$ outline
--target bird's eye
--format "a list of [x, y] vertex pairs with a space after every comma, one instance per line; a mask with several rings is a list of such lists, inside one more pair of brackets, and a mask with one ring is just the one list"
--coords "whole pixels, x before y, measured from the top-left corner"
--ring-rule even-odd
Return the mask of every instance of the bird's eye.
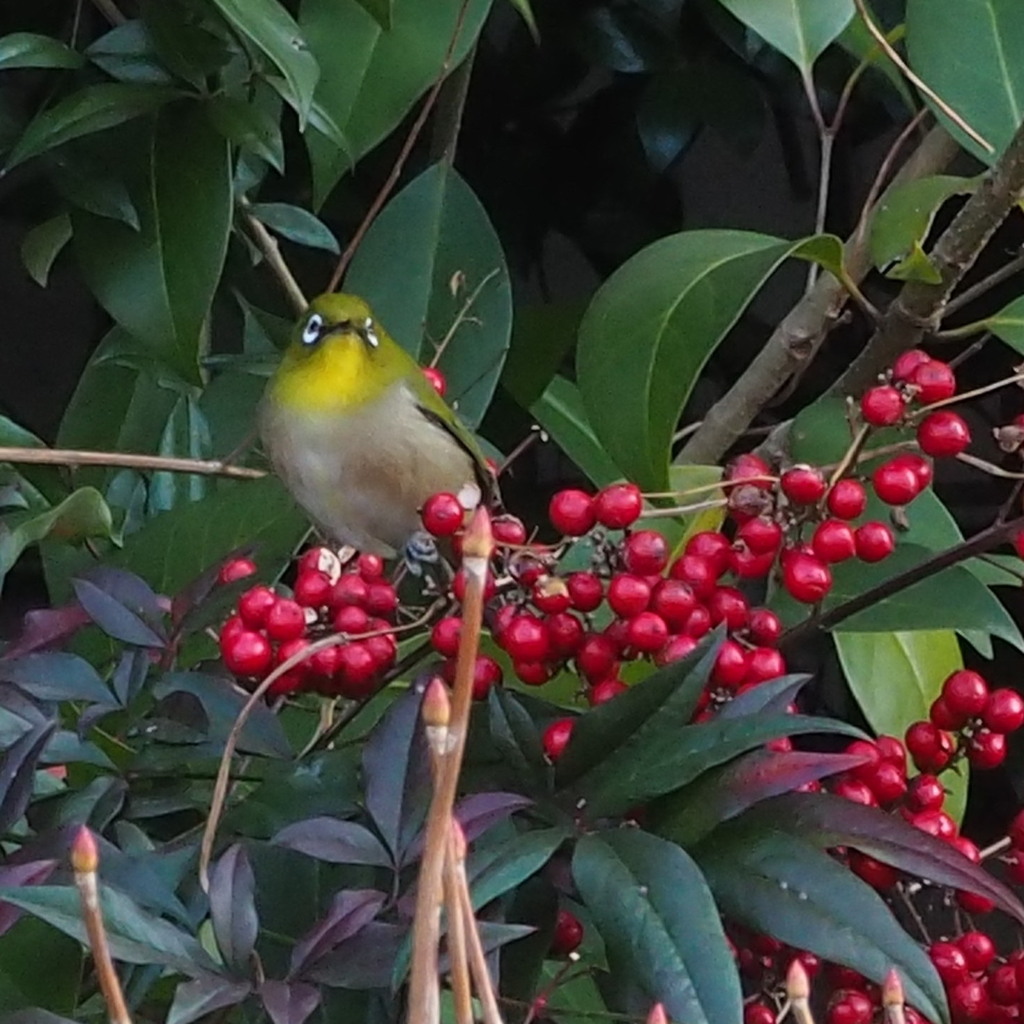
[[373, 322], [371, 318], [367, 317], [364, 323], [363, 332], [363, 336], [365, 340], [371, 347], [376, 348], [379, 344], [379, 338], [375, 330]]
[[321, 332], [323, 325], [323, 318], [318, 314], [313, 313], [309, 318], [302, 332], [301, 339], [304, 345], [311, 345], [315, 344], [319, 341]]

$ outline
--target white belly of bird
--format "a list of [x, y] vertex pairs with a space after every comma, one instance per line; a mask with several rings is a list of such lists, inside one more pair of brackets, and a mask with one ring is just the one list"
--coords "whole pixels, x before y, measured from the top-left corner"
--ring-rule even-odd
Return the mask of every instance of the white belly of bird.
[[390, 556], [401, 550], [420, 525], [418, 511], [428, 496], [445, 490], [457, 494], [474, 484], [473, 462], [448, 433], [424, 417], [406, 386], [397, 383], [378, 401], [348, 414], [339, 422], [337, 416], [289, 414], [286, 425], [268, 403], [262, 412], [264, 422], [276, 420], [273, 446], [266, 442], [269, 456], [277, 472], [302, 507], [331, 538], [367, 552]]

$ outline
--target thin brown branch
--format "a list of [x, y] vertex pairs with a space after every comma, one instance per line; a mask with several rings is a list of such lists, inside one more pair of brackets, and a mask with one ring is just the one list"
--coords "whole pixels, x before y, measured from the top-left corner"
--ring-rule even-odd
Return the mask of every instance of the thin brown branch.
[[447, 920], [447, 944], [456, 1024], [474, 1024], [471, 984], [471, 975], [468, 958], [467, 931], [476, 925], [472, 918], [467, 922], [463, 912], [460, 891], [466, 844], [457, 821], [453, 820], [451, 837], [446, 855], [444, 873], [444, 891]]
[[[839, 317], [848, 297], [843, 284], [830, 275], [823, 275], [778, 325], [762, 349], [726, 394], [712, 407], [701, 426], [680, 451], [676, 463], [710, 464], [717, 462], [728, 449], [742, 437], [754, 419], [786, 381], [804, 368], [815, 355], [828, 332]], [[958, 147], [944, 129], [936, 127], [929, 133], [893, 179], [890, 190], [906, 182], [934, 174], [943, 169], [958, 152]], [[870, 270], [870, 260], [855, 236], [844, 247], [843, 260], [849, 279], [861, 282]]]
[[464, 862], [460, 868], [459, 896], [464, 917], [467, 923], [466, 929], [468, 944], [469, 962], [476, 990], [483, 1013], [484, 1024], [503, 1024], [493, 983], [488, 970], [485, 955], [476, 924]]
[[126, 16], [122, 13], [113, 0], [93, 0], [93, 4], [97, 9], [109, 23], [115, 26], [119, 26], [125, 24], [128, 20]]
[[941, 234], [929, 254], [930, 262], [938, 272], [940, 280], [935, 284], [918, 281], [908, 281], [887, 310], [881, 322], [862, 353], [831, 389], [832, 394], [859, 394], [901, 353], [920, 344], [926, 335], [939, 327], [951, 295], [991, 238], [1024, 194], [1024, 127], [1023, 123], [1017, 130], [1008, 147], [975, 192], [969, 197], [950, 224]]
[[945, 312], [946, 317], [953, 315], [960, 309], [972, 302], [1000, 284], [1024, 270], [1024, 253], [1021, 253], [988, 276], [972, 285], [951, 299], [946, 305]]
[[135, 453], [128, 453], [62, 449], [15, 447], [0, 447], [0, 463], [46, 465], [75, 468], [87, 466], [125, 468], [149, 471], [159, 471], [243, 479], [261, 479], [267, 475], [266, 471], [247, 467], [235, 466], [219, 460], [197, 460], [185, 458], [152, 456]]
[[244, 197], [240, 202], [244, 220], [253, 241], [264, 257], [268, 266], [278, 280], [296, 313], [302, 314], [308, 306], [308, 301], [283, 257], [278, 243], [265, 226], [249, 209], [251, 204]]
[[461, 35], [470, 0], [462, 0], [438, 76], [426, 97], [420, 111], [409, 132], [386, 180], [374, 198], [367, 212], [341, 256], [329, 281], [326, 291], [333, 292], [337, 290], [359, 245], [396, 185], [407, 161], [428, 120], [451, 68], [458, 42]]

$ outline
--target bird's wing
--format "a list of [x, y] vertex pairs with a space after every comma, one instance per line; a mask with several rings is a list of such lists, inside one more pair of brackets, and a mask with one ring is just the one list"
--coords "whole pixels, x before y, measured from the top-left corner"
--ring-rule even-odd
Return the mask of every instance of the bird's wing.
[[473, 468], [475, 481], [480, 489], [482, 499], [487, 506], [492, 508], [500, 502], [496, 478], [488, 466], [473, 436], [459, 419], [450, 420], [435, 409], [431, 408], [424, 401], [418, 401], [418, 408], [423, 417], [434, 426], [446, 432], [470, 458]]

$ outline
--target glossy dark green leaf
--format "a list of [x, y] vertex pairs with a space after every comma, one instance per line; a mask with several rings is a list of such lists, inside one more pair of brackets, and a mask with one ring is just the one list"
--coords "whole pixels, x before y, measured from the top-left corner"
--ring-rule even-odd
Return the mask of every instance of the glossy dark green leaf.
[[219, 132], [236, 145], [253, 153], [280, 173], [284, 171], [284, 146], [278, 117], [263, 105], [229, 96], [221, 95], [211, 99], [206, 107], [209, 118]]
[[119, 83], [102, 83], [84, 87], [37, 115], [29, 124], [8, 157], [6, 166], [8, 170], [31, 158], [77, 138], [107, 129], [152, 112], [175, 97], [174, 91], [161, 86], [140, 85]]
[[[136, 964], [161, 964], [191, 976], [216, 971], [216, 966], [195, 938], [167, 922], [141, 909], [132, 899], [115, 890], [106, 887], [100, 893], [100, 906], [108, 936], [111, 953], [115, 960]], [[74, 886], [36, 886], [16, 889], [0, 889], [0, 899], [20, 907], [83, 943], [88, 941], [78, 893]]]
[[849, 966], [880, 984], [891, 968], [897, 968], [905, 987], [907, 1000], [930, 1020], [948, 1022], [949, 1014], [942, 985], [926, 953], [899, 925], [883, 899], [845, 867], [803, 839], [768, 828], [754, 829], [731, 823], [717, 830], [693, 851], [722, 911], [746, 926], [811, 951], [828, 960]]
[[357, 0], [361, 5], [380, 26], [384, 31], [390, 29], [393, 14], [394, 0]]
[[694, 140], [700, 127], [700, 121], [688, 101], [694, 94], [691, 81], [684, 75], [677, 73], [677, 69], [673, 68], [653, 77], [641, 98], [636, 114], [637, 130], [649, 163], [658, 172], [666, 171]]
[[[385, 32], [358, 0], [303, 0], [298, 19], [312, 52], [320, 64], [321, 76], [314, 94], [318, 105], [345, 141], [331, 140], [320, 127], [306, 135], [313, 172], [313, 207], [318, 209], [345, 173], [400, 123], [417, 99], [438, 78], [463, 0], [393, 0], [391, 29]], [[476, 39], [492, 0], [470, 0], [452, 59], [453, 68], [463, 60]], [[337, 39], [345, 39], [345, 61], [337, 60]]]
[[74, 700], [101, 703], [112, 703], [112, 694], [93, 667], [84, 659], [74, 654], [62, 652], [42, 652], [11, 659], [0, 659], [0, 680], [12, 683], [37, 700], [46, 701]]
[[538, 794], [547, 792], [550, 787], [550, 769], [544, 757], [539, 730], [515, 694], [500, 687], [493, 687], [488, 697], [488, 714], [490, 738], [513, 780], [527, 793]]
[[84, 58], [76, 51], [58, 39], [48, 36], [30, 32], [14, 32], [0, 38], [0, 70], [19, 68], [79, 68], [84, 62]]
[[1018, 353], [1024, 353], [1024, 295], [1015, 299], [997, 313], [985, 320], [984, 326]]
[[5, 750], [0, 758], [0, 831], [6, 833], [23, 815], [32, 796], [34, 776], [41, 753], [51, 738], [55, 727], [55, 721], [44, 721], [32, 728]]
[[60, 154], [55, 154], [51, 159], [50, 175], [56, 189], [67, 202], [102, 217], [108, 217], [134, 228], [140, 227], [138, 214], [125, 183], [104, 169], [93, 166], [77, 154], [63, 159]]
[[140, 231], [78, 210], [73, 216], [75, 242], [86, 281], [103, 306], [128, 333], [147, 345], [160, 362], [188, 380], [198, 382], [198, 360], [201, 334], [224, 263], [232, 217], [231, 179], [228, 142], [212, 128], [199, 107], [186, 106], [168, 109], [155, 122], [140, 179], [132, 193], [141, 221]]
[[288, 99], [299, 115], [300, 125], [304, 126], [313, 98], [313, 93], [320, 75], [320, 68], [300, 28], [284, 6], [276, 0], [213, 0], [214, 4], [229, 22], [267, 56], [280, 71], [288, 85]]
[[581, 323], [577, 353], [577, 370], [580, 392], [595, 433], [622, 474], [649, 489], [666, 490], [672, 441], [682, 410], [708, 358], [765, 281], [788, 256], [835, 265], [840, 258], [840, 242], [832, 236], [819, 236], [795, 242], [749, 232], [726, 230], [702, 230], [678, 233], [649, 245], [626, 262], [600, 287]]
[[132, 19], [115, 26], [88, 46], [84, 54], [108, 75], [118, 81], [135, 84], [172, 85], [174, 80], [160, 61], [152, 45], [145, 23], [137, 19]]
[[250, 208], [250, 212], [275, 233], [291, 241], [304, 246], [321, 249], [337, 254], [340, 250], [337, 240], [327, 226], [313, 214], [299, 207], [284, 203], [254, 203]]
[[5, 1009], [22, 1008], [4, 1015], [4, 1024], [64, 1024], [78, 1016], [82, 972], [86, 967], [84, 951], [78, 943], [41, 921], [25, 915], [13, 929], [0, 939], [0, 1005]]
[[211, 920], [218, 947], [227, 965], [236, 971], [244, 973], [248, 969], [258, 934], [259, 922], [255, 902], [255, 878], [243, 845], [234, 844], [223, 853], [211, 870], [209, 895]]
[[802, 73], [807, 74], [816, 60], [841, 33], [855, 15], [854, 0], [719, 0], [731, 13], [793, 62]]
[[446, 344], [438, 365], [448, 381], [447, 398], [470, 428], [478, 425], [488, 407], [508, 350], [512, 313], [509, 278], [501, 246], [483, 207], [464, 180], [447, 164], [439, 162], [423, 173], [392, 199], [371, 226], [356, 254], [345, 280], [346, 288], [366, 298], [387, 331], [423, 365], [431, 361], [439, 344]]
[[478, 909], [519, 885], [542, 869], [571, 833], [564, 826], [531, 830], [495, 845], [490, 845], [471, 852], [467, 862], [473, 907]]
[[586, 834], [579, 840], [572, 864], [573, 878], [605, 944], [613, 973], [625, 973], [639, 984], [651, 1003], [661, 1002], [670, 1018], [704, 1024], [734, 1024], [742, 1018], [742, 993], [717, 908], [698, 866], [677, 845], [635, 829]]
[[72, 236], [71, 220], [65, 212], [45, 221], [33, 228], [26, 234], [21, 247], [21, 256], [23, 264], [31, 277], [41, 287], [46, 287], [53, 264]]
[[[985, 163], [993, 164], [1017, 130], [1024, 107], [1024, 28], [1016, 0], [966, 0], [951, 6], [920, 0], [908, 0], [906, 11], [906, 44], [911, 66], [949, 106], [993, 147], [990, 152], [944, 114], [927, 95], [923, 97], [942, 124], [963, 146]], [[985, 67], [990, 72], [979, 76], [974, 69]]]

